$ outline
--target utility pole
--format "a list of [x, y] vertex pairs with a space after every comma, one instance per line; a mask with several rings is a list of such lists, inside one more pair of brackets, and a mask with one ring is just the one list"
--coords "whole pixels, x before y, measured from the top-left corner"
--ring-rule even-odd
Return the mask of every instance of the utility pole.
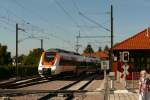
[[79, 38], [108, 38], [109, 37], [110, 38], [112, 36], [81, 36], [79, 31], [79, 36], [76, 36], [77, 41], [76, 44], [76, 51], [78, 54], [78, 50], [81, 45], [79, 45]]
[[43, 39], [41, 39], [41, 49], [43, 49]]
[[16, 73], [18, 77], [18, 24], [16, 22], [16, 60], [15, 58], [16, 66]]
[[[110, 61], [109, 65], [112, 72], [113, 57], [113, 7], [111, 4], [111, 46], [110, 53], [109, 57]], [[105, 89], [105, 93], [104, 100], [108, 100], [108, 78], [106, 74], [105, 80], [106, 78], [105, 85], [106, 83]], [[113, 81], [112, 80], [112, 90], [114, 87]]]
[[16, 23], [16, 60], [15, 58], [16, 66], [16, 71], [17, 79], [19, 74], [18, 71], [18, 41], [19, 43], [18, 36], [18, 30], [21, 30], [25, 32], [25, 30], [21, 28], [18, 27], [18, 23]]
[[76, 37], [77, 42], [76, 43], [76, 51], [78, 54], [78, 52], [80, 45], [79, 44], [80, 32], [79, 30], [79, 35], [77, 36]]
[[110, 62], [111, 72], [112, 70], [113, 58], [113, 6], [111, 4], [111, 44], [110, 57]]

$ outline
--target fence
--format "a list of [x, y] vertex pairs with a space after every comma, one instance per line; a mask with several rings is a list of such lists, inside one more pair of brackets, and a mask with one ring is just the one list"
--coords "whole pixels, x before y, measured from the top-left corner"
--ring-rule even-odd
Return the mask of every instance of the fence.
[[140, 72], [132, 72], [132, 80], [126, 80], [127, 84], [126, 88], [127, 87], [129, 89], [135, 88], [133, 89], [138, 88], [138, 83], [140, 76]]

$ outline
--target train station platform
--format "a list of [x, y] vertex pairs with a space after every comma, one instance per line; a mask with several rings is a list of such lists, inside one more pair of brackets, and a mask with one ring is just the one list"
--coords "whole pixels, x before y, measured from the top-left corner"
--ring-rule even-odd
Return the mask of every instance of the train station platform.
[[138, 100], [138, 90], [137, 85], [134, 89], [132, 86], [132, 82], [129, 81], [129, 83], [128, 81], [126, 87], [123, 82], [119, 82], [116, 80], [113, 81], [113, 86], [111, 89], [111, 81], [112, 80], [108, 79], [108, 83], [109, 87], [108, 96], [107, 100]]

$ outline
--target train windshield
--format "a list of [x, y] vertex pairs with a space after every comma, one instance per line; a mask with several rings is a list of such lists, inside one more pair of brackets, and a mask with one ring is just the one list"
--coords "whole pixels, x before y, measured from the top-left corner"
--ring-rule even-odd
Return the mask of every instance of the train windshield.
[[52, 52], [46, 52], [45, 55], [45, 61], [49, 62], [54, 60], [56, 54]]

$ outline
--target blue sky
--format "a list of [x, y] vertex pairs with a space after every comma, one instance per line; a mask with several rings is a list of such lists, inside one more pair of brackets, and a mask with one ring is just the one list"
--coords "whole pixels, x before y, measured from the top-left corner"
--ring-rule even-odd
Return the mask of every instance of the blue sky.
[[[24, 40], [19, 43], [19, 54], [25, 54], [29, 53], [29, 50], [40, 47], [40, 40], [36, 39], [24, 39], [32, 36], [44, 39], [44, 49], [53, 48], [60, 48], [68, 50], [75, 51], [76, 40], [76, 36], [78, 35], [80, 30], [81, 36], [107, 36], [111, 33], [100, 27], [96, 24], [88, 20], [78, 13], [81, 12], [85, 16], [93, 20], [97, 23], [100, 24], [110, 30], [110, 14], [106, 12], [110, 12], [110, 5], [112, 4], [114, 8], [114, 43], [119, 42], [131, 36], [132, 36], [150, 26], [150, 15], [149, 11], [150, 7], [150, 0], [0, 0], [0, 40], [0, 44], [8, 46], [8, 50], [12, 52], [12, 55], [15, 55], [15, 24], [18, 23], [20, 28], [23, 28], [26, 32], [19, 31], [19, 40]], [[79, 50], [81, 53], [88, 43], [90, 43], [96, 52], [99, 47], [103, 47], [106, 45], [110, 45], [110, 38], [101, 38], [87, 39], [83, 38], [78, 41], [82, 45]]]

